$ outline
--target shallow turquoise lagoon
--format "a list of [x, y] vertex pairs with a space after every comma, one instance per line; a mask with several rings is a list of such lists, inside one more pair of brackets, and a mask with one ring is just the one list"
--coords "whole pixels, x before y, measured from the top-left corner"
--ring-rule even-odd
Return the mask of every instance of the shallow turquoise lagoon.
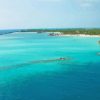
[[[74, 36], [65, 37], [49, 36], [48, 33], [40, 33], [42, 34], [34, 33], [30, 33], [26, 32], [20, 33], [17, 32], [15, 33], [3, 35], [0, 36], [0, 100], [100, 100], [100, 54], [100, 44], [99, 46], [98, 42], [100, 39], [99, 37], [82, 37]], [[69, 60], [53, 61], [45, 62], [45, 60], [48, 60], [57, 59], [61, 57], [69, 58], [67, 59]], [[39, 60], [44, 60], [44, 62], [30, 63], [27, 62], [36, 61], [41, 61]]]

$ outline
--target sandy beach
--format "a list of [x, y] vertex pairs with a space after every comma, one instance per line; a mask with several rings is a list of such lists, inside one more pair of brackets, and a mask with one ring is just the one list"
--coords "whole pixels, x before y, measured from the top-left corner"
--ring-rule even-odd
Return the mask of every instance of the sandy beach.
[[73, 34], [75, 35], [71, 34], [60, 34], [55, 36], [63, 36], [67, 37], [69, 36], [73, 36], [86, 37], [100, 37], [100, 35], [92, 35], [80, 34]]

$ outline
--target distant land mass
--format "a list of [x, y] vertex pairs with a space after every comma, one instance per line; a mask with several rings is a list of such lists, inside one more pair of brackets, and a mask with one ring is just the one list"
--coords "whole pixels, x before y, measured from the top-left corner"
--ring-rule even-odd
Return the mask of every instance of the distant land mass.
[[100, 28], [42, 28], [38, 29], [10, 29], [4, 30], [0, 30], [0, 35], [12, 33], [17, 32], [35, 32], [39, 33], [48, 32], [61, 32], [63, 34], [82, 34], [95, 35], [100, 35]]

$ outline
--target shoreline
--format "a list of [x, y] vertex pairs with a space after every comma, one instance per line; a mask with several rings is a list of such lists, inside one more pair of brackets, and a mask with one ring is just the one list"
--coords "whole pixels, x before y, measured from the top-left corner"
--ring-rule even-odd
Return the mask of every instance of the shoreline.
[[100, 35], [95, 35], [83, 34], [68, 34], [58, 33], [54, 33], [52, 34], [48, 34], [51, 36], [57, 36], [66, 37], [75, 36], [78, 37], [76, 36], [81, 37], [100, 37]]
[[58, 36], [66, 36], [64, 37], [72, 36], [85, 37], [100, 37], [100, 35], [92, 35], [80, 34], [70, 35], [72, 34], [68, 34], [64, 35], [66, 34], [62, 34]]

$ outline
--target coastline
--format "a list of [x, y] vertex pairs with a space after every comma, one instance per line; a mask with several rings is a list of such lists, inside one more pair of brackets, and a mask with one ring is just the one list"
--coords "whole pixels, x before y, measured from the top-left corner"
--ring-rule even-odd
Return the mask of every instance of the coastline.
[[100, 37], [100, 35], [96, 35], [92, 34], [94, 35], [84, 34], [65, 34], [58, 32], [60, 33], [56, 33], [50, 34], [48, 35], [55, 36], [68, 37], [73, 36], [75, 36], [78, 37], [76, 36], [81, 37]]
[[64, 35], [66, 34], [62, 34], [57, 36], [66, 36], [64, 37], [72, 36], [85, 37], [100, 37], [100, 35], [92, 35], [80, 34], [70, 35], [72, 34], [68, 34]]

